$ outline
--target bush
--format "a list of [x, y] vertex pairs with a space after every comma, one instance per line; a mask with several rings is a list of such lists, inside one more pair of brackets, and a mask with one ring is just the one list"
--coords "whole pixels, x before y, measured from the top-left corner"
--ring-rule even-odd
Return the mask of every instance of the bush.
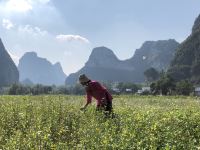
[[177, 94], [182, 95], [190, 95], [190, 93], [194, 91], [194, 87], [193, 87], [192, 83], [187, 80], [183, 80], [179, 82], [176, 84], [176, 90]]
[[164, 75], [162, 78], [157, 81], [153, 83], [150, 85], [151, 91], [153, 94], [159, 94], [166, 95], [170, 95], [175, 88], [176, 84], [175, 86], [174, 81], [169, 75]]

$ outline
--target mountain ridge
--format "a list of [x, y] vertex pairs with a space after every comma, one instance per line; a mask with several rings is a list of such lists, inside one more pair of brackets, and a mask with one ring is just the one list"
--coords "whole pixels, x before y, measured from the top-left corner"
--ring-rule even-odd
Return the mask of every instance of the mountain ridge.
[[64, 85], [65, 80], [66, 76], [62, 69], [62, 68], [59, 62], [53, 64], [45, 58], [42, 58], [38, 56], [36, 52], [27, 52], [20, 58], [18, 67], [20, 74], [20, 81], [27, 79], [31, 80], [34, 84], [38, 84], [51, 85], [55, 84], [56, 85]]
[[19, 73], [17, 68], [9, 54], [5, 48], [1, 39], [0, 37], [0, 87], [5, 86], [12, 85], [10, 84], [17, 83], [19, 80]]
[[[77, 72], [69, 75], [66, 80], [66, 84], [72, 84], [76, 83], [77, 77], [78, 79], [79, 74], [85, 73], [93, 79], [100, 80], [100, 81], [125, 82], [142, 82], [144, 81], [144, 77], [143, 72], [147, 69], [153, 66], [154, 67], [158, 70], [160, 71], [167, 68], [171, 59], [175, 52], [175, 50], [179, 44], [179, 43], [174, 40], [168, 39], [170, 40], [149, 41], [145, 42], [140, 49], [137, 49], [134, 55], [129, 59], [124, 60], [119, 60], [112, 50], [103, 46], [94, 48], [87, 62], [86, 62], [84, 67], [82, 68]], [[167, 60], [165, 61], [159, 60], [161, 59], [156, 60], [156, 64], [161, 63], [157, 66], [151, 62], [154, 62], [154, 60], [149, 60], [150, 56], [152, 56], [154, 51], [158, 51], [158, 56], [154, 57], [157, 58], [161, 57], [166, 60], [166, 56], [169, 56]], [[163, 54], [159, 51], [164, 51], [165, 53], [163, 57]], [[146, 56], [145, 61], [144, 59], [144, 55], [146, 55]], [[157, 48], [157, 46], [159, 46], [162, 48]], [[148, 52], [151, 54], [147, 55], [147, 53]], [[143, 49], [145, 53], [143, 55]]]
[[190, 80], [194, 83], [196, 84], [200, 84], [200, 14], [196, 19], [192, 28], [192, 31], [190, 35], [182, 42], [178, 48], [174, 58], [172, 61], [169, 69], [168, 72], [176, 81], [185, 80]]

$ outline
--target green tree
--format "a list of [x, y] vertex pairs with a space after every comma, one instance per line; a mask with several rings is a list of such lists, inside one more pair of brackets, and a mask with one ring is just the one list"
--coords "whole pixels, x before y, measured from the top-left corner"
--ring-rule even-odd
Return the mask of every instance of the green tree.
[[17, 91], [16, 93], [18, 86], [17, 84], [12, 84], [8, 92], [9, 95], [16, 95]]
[[172, 78], [168, 75], [166, 74], [162, 77], [158, 80], [159, 81], [154, 82], [150, 85], [151, 91], [153, 94], [157, 94], [168, 95], [172, 94], [172, 91], [174, 91], [176, 86], [174, 81], [173, 78]]
[[175, 66], [171, 68], [168, 70], [168, 74], [176, 80], [174, 81], [179, 81], [189, 79], [191, 76], [191, 66], [185, 65], [179, 65]]
[[188, 95], [195, 90], [194, 89], [194, 88], [192, 83], [187, 80], [183, 80], [179, 82], [176, 84], [176, 90], [177, 94], [182, 95]]
[[156, 69], [151, 67], [152, 68], [150, 68], [145, 71], [144, 70], [144, 74], [145, 76], [147, 81], [150, 82], [154, 81], [158, 79], [159, 79], [159, 73]]

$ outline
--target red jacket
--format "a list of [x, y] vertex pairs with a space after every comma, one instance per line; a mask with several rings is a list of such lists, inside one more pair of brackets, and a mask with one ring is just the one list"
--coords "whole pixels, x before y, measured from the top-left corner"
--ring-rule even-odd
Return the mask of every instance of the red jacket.
[[104, 86], [102, 86], [99, 82], [95, 81], [91, 81], [86, 88], [87, 98], [87, 103], [91, 103], [92, 99], [93, 96], [97, 101], [95, 102], [97, 102], [97, 106], [101, 106], [102, 102], [100, 101], [104, 98], [105, 98], [109, 101], [113, 101], [111, 100], [113, 99], [111, 95]]

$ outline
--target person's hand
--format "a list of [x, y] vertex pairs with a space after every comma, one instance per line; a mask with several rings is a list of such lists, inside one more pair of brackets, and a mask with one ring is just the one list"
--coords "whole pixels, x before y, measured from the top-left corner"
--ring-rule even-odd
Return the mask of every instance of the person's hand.
[[85, 109], [85, 107], [80, 108], [81, 111], [84, 111]]

